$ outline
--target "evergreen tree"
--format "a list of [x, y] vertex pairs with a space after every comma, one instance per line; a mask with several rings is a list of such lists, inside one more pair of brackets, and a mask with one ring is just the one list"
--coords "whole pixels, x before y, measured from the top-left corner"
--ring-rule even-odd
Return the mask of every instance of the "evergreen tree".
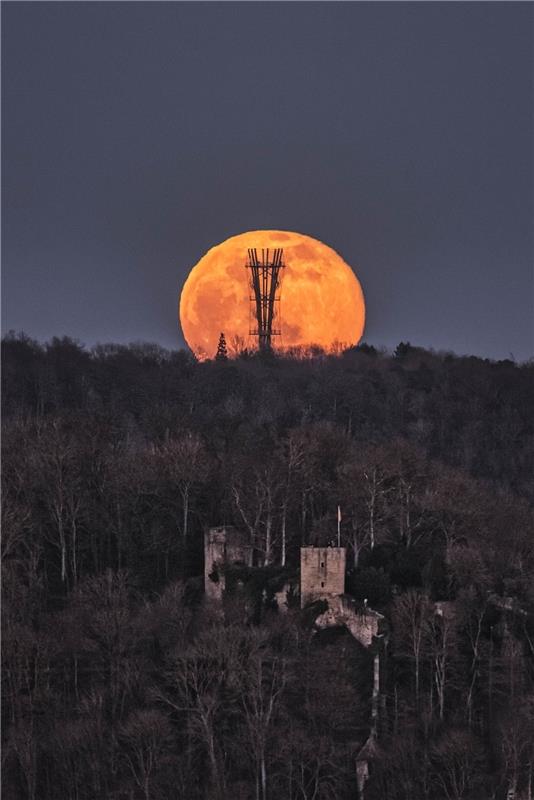
[[220, 336], [216, 355], [214, 360], [221, 361], [227, 361], [228, 357], [227, 347], [224, 332], [221, 332]]

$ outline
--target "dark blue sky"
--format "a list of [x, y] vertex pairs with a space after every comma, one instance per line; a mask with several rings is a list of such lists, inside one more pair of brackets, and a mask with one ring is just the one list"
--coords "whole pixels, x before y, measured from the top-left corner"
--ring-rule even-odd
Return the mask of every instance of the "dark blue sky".
[[172, 347], [183, 345], [176, 312], [180, 289], [190, 267], [211, 246], [236, 233], [255, 228], [282, 228], [313, 235], [336, 249], [355, 268], [366, 294], [368, 319], [365, 341], [393, 348], [402, 339], [427, 347], [500, 358], [512, 355], [521, 360], [533, 356], [533, 5], [524, 3], [2, 3], [3, 38], [3, 329], [22, 329], [39, 340], [66, 333], [84, 342], [150, 340]]

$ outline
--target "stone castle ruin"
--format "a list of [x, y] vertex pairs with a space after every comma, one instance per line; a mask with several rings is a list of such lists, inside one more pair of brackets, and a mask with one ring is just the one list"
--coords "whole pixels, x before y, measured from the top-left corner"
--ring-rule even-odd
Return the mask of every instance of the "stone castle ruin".
[[300, 581], [301, 609], [308, 604], [317, 600], [331, 598], [344, 594], [345, 585], [346, 555], [345, 547], [302, 547], [300, 551]]
[[204, 570], [204, 583], [206, 598], [221, 603], [226, 586], [225, 567], [238, 564], [251, 567], [253, 554], [252, 548], [245, 534], [232, 526], [213, 527], [205, 532], [204, 543], [204, 553], [205, 557]]
[[[328, 627], [345, 626], [349, 631], [364, 647], [369, 648], [375, 640], [381, 637], [381, 624], [384, 618], [381, 614], [359, 603], [345, 593], [346, 549], [342, 547], [318, 547], [308, 546], [300, 549], [300, 604], [302, 608], [319, 600], [327, 600], [328, 607], [317, 616], [315, 627], [320, 630]], [[204, 575], [205, 596], [211, 601], [221, 602], [226, 589], [225, 568], [235, 565], [251, 567], [253, 563], [253, 549], [246, 534], [232, 526], [212, 527], [205, 532], [204, 547], [205, 558]], [[276, 595], [280, 611], [286, 610], [282, 591]]]
[[369, 776], [369, 766], [373, 759], [376, 751], [376, 741], [378, 733], [382, 667], [381, 660], [387, 639], [384, 616], [368, 607], [366, 601], [362, 604], [357, 603], [354, 598], [344, 592], [345, 585], [346, 549], [341, 547], [302, 547], [301, 554], [300, 583], [301, 587], [301, 608], [318, 600], [326, 600], [327, 608], [315, 618], [315, 628], [319, 630], [331, 627], [345, 627], [356, 640], [365, 648], [373, 651], [373, 684], [371, 704], [371, 730], [368, 738], [356, 757], [356, 773], [359, 798], [364, 798], [365, 786]]
[[[345, 593], [346, 551], [345, 547], [318, 547], [310, 546], [300, 548], [300, 607], [304, 608], [318, 601], [326, 601], [327, 608], [319, 611], [314, 624], [316, 630], [344, 626], [357, 641], [373, 655], [372, 721], [369, 737], [356, 757], [356, 771], [359, 797], [363, 799], [365, 786], [369, 776], [369, 766], [376, 748], [381, 687], [381, 660], [387, 640], [384, 616], [368, 607], [366, 601], [361, 604]], [[253, 549], [245, 534], [232, 526], [210, 528], [205, 534], [204, 545], [205, 560], [204, 577], [205, 595], [210, 600], [221, 605], [226, 589], [225, 568], [236, 565], [251, 567], [253, 563]], [[287, 586], [275, 596], [280, 610], [286, 610], [283, 594]]]
[[346, 563], [346, 549], [342, 547], [301, 547], [300, 579], [301, 593], [301, 608], [318, 600], [326, 600], [329, 607], [314, 620], [316, 628], [321, 629], [337, 626], [345, 626], [354, 637], [366, 648], [370, 647], [375, 639], [382, 635], [380, 631], [383, 615], [369, 608], [366, 603], [360, 604], [344, 592]]

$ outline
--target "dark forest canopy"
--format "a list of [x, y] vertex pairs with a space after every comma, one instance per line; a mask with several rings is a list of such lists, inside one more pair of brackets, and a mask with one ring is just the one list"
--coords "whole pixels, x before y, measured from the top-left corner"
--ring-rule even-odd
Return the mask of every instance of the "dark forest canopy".
[[[66, 337], [41, 345], [20, 334], [3, 338], [3, 700], [6, 797], [85, 800], [91, 798], [356, 798], [355, 755], [369, 732], [369, 655], [346, 635], [314, 635], [297, 608], [280, 615], [263, 592], [277, 570], [297, 576], [300, 545], [329, 543], [336, 529], [336, 507], [342, 508], [341, 537], [348, 554], [347, 592], [383, 612], [391, 629], [381, 736], [365, 800], [506, 798], [507, 791], [526, 792], [533, 771], [534, 543], [534, 365], [430, 352], [402, 342], [392, 355], [364, 345], [331, 356], [317, 351], [265, 358], [251, 353], [200, 363], [184, 351], [169, 352], [153, 344], [101, 345], [89, 350]], [[249, 536], [256, 556], [246, 602], [223, 623], [202, 605], [203, 532], [207, 525], [235, 524]], [[437, 601], [454, 608], [454, 625], [437, 631], [432, 609]], [[272, 709], [268, 718], [255, 713], [260, 706]]]

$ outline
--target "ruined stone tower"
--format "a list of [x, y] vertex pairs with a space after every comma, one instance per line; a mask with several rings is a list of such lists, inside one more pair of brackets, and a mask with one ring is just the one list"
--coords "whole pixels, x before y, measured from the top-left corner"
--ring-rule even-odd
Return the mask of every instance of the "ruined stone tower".
[[301, 554], [300, 576], [301, 584], [301, 607], [318, 599], [326, 599], [344, 594], [345, 583], [346, 549], [342, 547], [301, 547]]
[[244, 564], [248, 566], [252, 566], [252, 548], [247, 540], [246, 535], [232, 526], [223, 526], [209, 529], [205, 531], [204, 542], [204, 555], [205, 559], [204, 572], [204, 584], [206, 597], [212, 600], [221, 601], [225, 586], [224, 566], [234, 564]]

